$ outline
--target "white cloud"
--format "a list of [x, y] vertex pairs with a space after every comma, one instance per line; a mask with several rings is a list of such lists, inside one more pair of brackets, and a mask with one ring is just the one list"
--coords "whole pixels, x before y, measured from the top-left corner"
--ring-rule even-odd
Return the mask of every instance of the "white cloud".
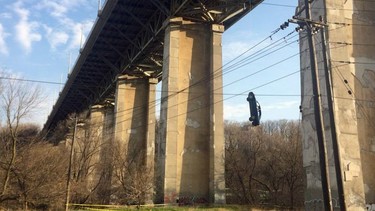
[[236, 60], [237, 61], [238, 61], [246, 57], [246, 56], [259, 54], [260, 50], [262, 50], [274, 41], [270, 39], [262, 41], [258, 40], [252, 40], [249, 42], [239, 40], [226, 42], [223, 46], [223, 57], [228, 61], [224, 61], [224, 62], [228, 62], [234, 59], [239, 56], [241, 57]]
[[38, 9], [47, 9], [49, 13], [53, 16], [57, 18], [65, 16], [65, 14], [68, 10], [68, 8], [64, 5], [60, 3], [48, 0], [45, 0], [41, 2], [37, 6]]
[[249, 46], [251, 46], [249, 43], [237, 41], [236, 42], [232, 42], [228, 43], [223, 46], [223, 58], [230, 60], [234, 59], [234, 58], [247, 50], [248, 50]]
[[238, 104], [224, 104], [224, 119], [227, 120], [243, 121], [247, 121], [249, 117], [249, 105], [245, 103], [241, 104], [240, 103]]
[[48, 42], [53, 50], [61, 45], [67, 45], [67, 50], [70, 51], [78, 48], [84, 44], [86, 36], [91, 29], [94, 21], [76, 21], [68, 17], [68, 13], [79, 9], [81, 10], [83, 6], [93, 6], [89, 1], [85, 0], [77, 0], [73, 1], [69, 0], [42, 0], [35, 8], [39, 10], [44, 10], [54, 18], [59, 23], [53, 25], [58, 25], [58, 28], [54, 27], [50, 24], [49, 26], [44, 25], [45, 30], [46, 28]]
[[69, 0], [44, 0], [40, 2], [39, 3], [37, 6], [38, 9], [47, 9], [49, 13], [53, 16], [57, 18], [65, 17], [67, 12], [71, 10], [74, 10], [80, 6], [85, 6], [88, 4], [87, 0], [73, 0], [75, 1]]
[[65, 45], [67, 42], [69, 38], [69, 36], [66, 32], [59, 30], [60, 31], [55, 31], [55, 30], [45, 25], [44, 26], [44, 27], [46, 31], [46, 36], [49, 43], [52, 49], [54, 50], [60, 45]]
[[280, 102], [274, 103], [270, 105], [266, 105], [262, 106], [262, 110], [266, 110], [265, 111], [269, 110], [273, 110], [277, 109], [278, 110], [283, 109], [298, 108], [298, 107], [300, 103], [299, 101], [288, 101], [284, 102]]
[[86, 21], [82, 23], [76, 23], [72, 22], [68, 23], [71, 25], [71, 30], [72, 36], [68, 49], [72, 50], [71, 49], [83, 47], [84, 44], [86, 39], [86, 36], [92, 28], [93, 22], [89, 21]]
[[[300, 102], [292, 100], [293, 101], [276, 102], [269, 104], [260, 102], [261, 106], [262, 114], [262, 120], [279, 119], [293, 119], [298, 118], [299, 111], [299, 106]], [[250, 111], [248, 103], [240, 103], [236, 104], [228, 103], [224, 103], [224, 119], [229, 120], [242, 122], [243, 121], [247, 121], [250, 116]]]
[[10, 13], [4, 12], [6, 13], [0, 13], [0, 18], [5, 19], [11, 19], [12, 17], [11, 13]]
[[1, 23], [0, 24], [0, 53], [4, 55], [8, 55], [8, 49], [6, 44], [5, 39], [7, 36]]
[[36, 31], [39, 27], [40, 24], [34, 21], [29, 21], [29, 10], [22, 8], [22, 2], [18, 2], [14, 4], [14, 12], [18, 15], [20, 19], [18, 23], [17, 23], [15, 27], [16, 31], [16, 39], [22, 46], [26, 51], [26, 53], [30, 53], [32, 49], [32, 43], [40, 41], [42, 38], [41, 34]]

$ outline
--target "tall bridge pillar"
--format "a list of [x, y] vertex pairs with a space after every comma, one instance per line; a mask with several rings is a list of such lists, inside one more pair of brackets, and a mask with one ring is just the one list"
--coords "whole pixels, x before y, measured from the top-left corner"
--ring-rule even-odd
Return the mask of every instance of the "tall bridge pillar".
[[[333, 205], [336, 209], [339, 205], [331, 140], [329, 118], [324, 77], [331, 77], [333, 96], [332, 100], [334, 113], [340, 163], [342, 178], [340, 182], [343, 187], [344, 196], [347, 210], [364, 210], [366, 205], [375, 204], [375, 132], [374, 128], [375, 110], [374, 102], [375, 94], [375, 42], [373, 38], [375, 31], [375, 3], [371, 1], [359, 1], [327, 0], [325, 1], [315, 1], [312, 5], [312, 20], [319, 21], [319, 16], [323, 16], [329, 26], [326, 28], [327, 44], [330, 66], [330, 76], [325, 76], [321, 60], [322, 52], [318, 50], [317, 54], [321, 89], [323, 100], [323, 117], [326, 133], [329, 164], [329, 171], [333, 196]], [[301, 57], [302, 105], [304, 157], [304, 166], [307, 176], [306, 202], [305, 206], [306, 210], [313, 210], [320, 209], [322, 198], [320, 173], [319, 169], [318, 148], [316, 142], [316, 128], [314, 122], [314, 115], [312, 99], [310, 66], [307, 52], [302, 50]], [[321, 46], [321, 38], [318, 32], [314, 37], [317, 46]], [[301, 50], [308, 48], [306, 39], [301, 39]], [[304, 4], [304, 0], [299, 0], [302, 9]]]
[[164, 203], [174, 203], [178, 201], [182, 203], [200, 202], [225, 203], [224, 158], [223, 104], [222, 99], [222, 55], [221, 38], [224, 30], [223, 26], [188, 21], [181, 18], [174, 18], [169, 20], [165, 33], [164, 52], [164, 61], [162, 83], [162, 96], [160, 121], [161, 139], [161, 148], [164, 153], [161, 163], [163, 167], [162, 175], [164, 179], [163, 189]]
[[112, 169], [111, 164], [112, 162], [111, 151], [113, 136], [114, 110], [114, 106], [108, 103], [104, 105], [96, 105], [91, 107], [90, 112], [90, 131], [95, 137], [98, 141], [97, 145], [97, 149], [94, 149], [95, 154], [93, 160], [95, 168], [94, 174], [95, 178], [94, 185], [97, 186], [96, 190], [96, 194], [97, 200], [104, 204], [110, 204], [110, 195], [111, 183]]
[[115, 141], [116, 143], [114, 147], [118, 149], [114, 159], [121, 160], [126, 167], [132, 169], [132, 175], [127, 175], [136, 183], [143, 183], [144, 187], [139, 187], [147, 190], [145, 203], [152, 203], [153, 193], [154, 167], [155, 123], [156, 119], [155, 110], [155, 90], [158, 79], [148, 78], [141, 78], [125, 75], [118, 77], [116, 92], [115, 113]]

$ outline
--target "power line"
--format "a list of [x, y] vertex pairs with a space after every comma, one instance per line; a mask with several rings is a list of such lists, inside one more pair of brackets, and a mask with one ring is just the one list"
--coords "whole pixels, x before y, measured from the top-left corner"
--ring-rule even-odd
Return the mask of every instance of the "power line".
[[[205, 82], [209, 80], [211, 78], [208, 76], [206, 77], [204, 77], [193, 84], [189, 85], [189, 86], [184, 88], [180, 90], [175, 92], [171, 92], [169, 95], [164, 97], [164, 98], [153, 101], [155, 102], [149, 102], [152, 103], [159, 102], [155, 105], [158, 105], [159, 104], [161, 100], [165, 100], [172, 96], [177, 95], [175, 94], [183, 93], [194, 86], [195, 86], [203, 82]], [[269, 46], [276, 45], [274, 44], [278, 42], [275, 42], [264, 48], [254, 53], [253, 55], [256, 55], [268, 48]], [[117, 111], [119, 112], [123, 112], [130, 111], [134, 109], [138, 109], [138, 107], [142, 108], [143, 107], [148, 106], [146, 105], [142, 105], [134, 108], [128, 109], [121, 111]], [[272, 52], [254, 60], [252, 60], [252, 62], [258, 59], [265, 57], [265, 56], [277, 51], [281, 49], [277, 49]], [[286, 37], [291, 35], [293, 33], [289, 33], [288, 35], [278, 40], [282, 40]], [[216, 73], [223, 68], [222, 67], [215, 70], [215, 74]], [[289, 46], [292, 43], [288, 43], [283, 47]], [[217, 75], [213, 78], [218, 77], [222, 75]], [[265, 68], [261, 71], [263, 71], [269, 68]], [[266, 39], [270, 38], [269, 37], [268, 35]], [[245, 64], [247, 64], [252, 63], [250, 62], [249, 62]], [[242, 60], [238, 62], [243, 62], [243, 60]], [[183, 103], [188, 102], [186, 101], [184, 102], [180, 102]], [[239, 58], [240, 57], [236, 57], [235, 59]], [[232, 69], [230, 72], [231, 72], [234, 70]], [[271, 33], [274, 34], [275, 34], [275, 32]], [[264, 42], [264, 40], [260, 41], [263, 42]], [[253, 47], [249, 48], [252, 49], [253, 49]], [[243, 53], [240, 55], [244, 55]], [[237, 68], [235, 70], [239, 68], [237, 66]], [[126, 113], [123, 115], [127, 115]], [[255, 45], [258, 46], [259, 44]], [[243, 64], [241, 67], [244, 66]], [[249, 50], [245, 51], [248, 52], [248, 51]], [[234, 66], [236, 64], [235, 62]], [[203, 95], [198, 96], [199, 97]], [[228, 70], [227, 73], [229, 72]], [[223, 87], [218, 87], [221, 88]]]
[[[192, 109], [188, 111], [181, 113], [175, 115], [167, 118], [166, 120], [173, 118], [179, 117], [179, 116], [193, 112], [201, 109], [206, 108], [215, 104], [224, 102], [225, 101], [235, 97], [238, 96], [242, 95], [248, 92], [274, 83], [289, 77], [296, 74], [300, 72], [300, 70], [298, 70], [290, 73], [278, 78], [272, 80], [258, 86], [252, 88], [243, 92], [239, 93], [227, 98], [224, 98], [224, 99], [214, 103], [208, 103], [198, 108]], [[136, 116], [141, 114], [134, 114], [133, 117], [125, 119], [119, 122], [115, 122], [115, 125], [113, 126], [116, 126], [124, 122], [130, 121], [134, 119], [135, 117]], [[141, 124], [135, 127], [133, 127], [130, 129], [135, 129], [142, 128], [148, 125], [150, 125], [150, 123], [144, 123], [146, 124]], [[113, 135], [117, 132], [118, 133], [120, 133], [125, 131], [130, 128], [127, 128], [119, 131], [111, 131], [113, 132], [107, 135]], [[151, 113], [148, 115], [154, 115], [157, 113]], [[100, 125], [103, 123], [99, 123]]]
[[[248, 52], [255, 47], [259, 45], [263, 42], [271, 37], [275, 34], [281, 30], [279, 28], [272, 32], [273, 33], [269, 36], [268, 36], [259, 43], [248, 50], [244, 52], [228, 63], [226, 64], [214, 71], [213, 75], [219, 72], [222, 68], [231, 63], [242, 56], [243, 55]], [[178, 91], [179, 92], [172, 93], [165, 97], [169, 97], [175, 95], [179, 93], [182, 93], [188, 89], [196, 85], [205, 81], [211, 77], [206, 77], [193, 84], [192, 84], [185, 88]], [[261, 55], [260, 51], [261, 52], [263, 53], [272, 48], [266, 49], [268, 48], [264, 48], [259, 51], [258, 50], [258, 55]], [[280, 39], [280, 40], [284, 39], [292, 34], [294, 32], [290, 33], [286, 36]], [[237, 65], [241, 63], [239, 62], [247, 61], [242, 59], [242, 60], [234, 64], [234, 65], [238, 64]], [[160, 100], [156, 100], [153, 102], [149, 102], [152, 103], [161, 102], [159, 101], [163, 99], [158, 99]], [[275, 42], [271, 44], [267, 47], [274, 45], [279, 42]], [[262, 58], [270, 54], [271, 53], [268, 54], [264, 55], [259, 58], [256, 59], [258, 59]], [[247, 62], [245, 65], [249, 64], [251, 62]], [[272, 52], [270, 52], [272, 53], [278, 51], [276, 50]], [[290, 45], [291, 44], [288, 44], [283, 47]], [[253, 57], [255, 57], [256, 53], [255, 53]], [[236, 66], [232, 66], [233, 69]], [[227, 74], [230, 71], [226, 71]], [[237, 82], [232, 82], [232, 84], [235, 83]], [[149, 105], [145, 105], [142, 107], [147, 106]], [[237, 67], [234, 70], [239, 68]], [[131, 109], [135, 109], [137, 108], [133, 108]], [[243, 66], [242, 64], [241, 68]], [[233, 70], [234, 69], [230, 70], [233, 71]], [[140, 108], [142, 108], [141, 105]], [[120, 112], [125, 112], [123, 111], [122, 111]]]
[[57, 82], [47, 81], [38, 80], [26, 79], [19, 78], [9, 77], [5, 77], [1, 76], [0, 79], [1, 80], [9, 80], [20, 81], [27, 82], [38, 83], [45, 84], [60, 85], [64, 85], [64, 83]]
[[[62, 83], [48, 81], [34, 80], [24, 79], [18, 78], [2, 77], [2, 79], [13, 80], [28, 82], [39, 83], [50, 84], [57, 85], [61, 85]], [[261, 54], [262, 53], [267, 52], [267, 50], [274, 48], [269, 46], [271, 46], [276, 45], [281, 40], [286, 40], [284, 39], [292, 34], [293, 33], [289, 33], [288, 35], [284, 37], [279, 39], [278, 41], [273, 43], [262, 49], [254, 53], [252, 57], [251, 56], [248, 58], [251, 58]], [[293, 43], [287, 43], [287, 44], [280, 48], [258, 58], [253, 60], [252, 62], [262, 58], [283, 48], [292, 44]], [[242, 64], [241, 67], [250, 63], [251, 63], [251, 61], [244, 64]], [[264, 70], [258, 71], [259, 72], [266, 70], [270, 67], [266, 68], [262, 69]], [[237, 69], [239, 68], [232, 68], [231, 72], [232, 71]], [[155, 100], [154, 103], [160, 101], [160, 98], [159, 100]], [[268, 37], [264, 40], [269, 39], [270, 36], [266, 36]], [[245, 60], [241, 60], [240, 62], [247, 61]], [[236, 81], [235, 81], [230, 84], [232, 84], [236, 83]], [[253, 49], [255, 47], [253, 47], [249, 49]], [[243, 55], [244, 55], [244, 53], [240, 54]], [[256, 46], [259, 45], [258, 43]], [[228, 73], [229, 71], [225, 72]], [[275, 33], [276, 32], [272, 33], [275, 34]], [[236, 64], [237, 63], [233, 64], [236, 65]], [[240, 57], [235, 57], [238, 58]], [[253, 73], [256, 74], [258, 73]], [[241, 80], [243, 79], [238, 79]]]
[[[345, 11], [362, 12], [375, 12], [375, 10], [359, 9], [353, 9], [337, 8], [329, 7], [325, 8], [317, 7], [312, 7], [311, 10], [334, 10]], [[261, 3], [261, 5], [275, 6], [280, 7], [293, 8], [297, 8], [298, 6], [297, 4], [296, 6], [294, 5], [281, 4], [275, 3]], [[373, 1], [369, 0], [368, 2], [372, 2]]]
[[[293, 55], [286, 58], [280, 60], [275, 63], [268, 66], [259, 70], [249, 74], [228, 84], [222, 86], [217, 88], [218, 89], [213, 90], [214, 92], [219, 89], [221, 89], [225, 87], [233, 84], [243, 80], [261, 72], [262, 72], [271, 68], [296, 56], [300, 54], [298, 52], [297, 54], [293, 54]], [[177, 106], [180, 105], [184, 103], [188, 103], [188, 102], [199, 98], [206, 95], [206, 93], [203, 93], [199, 95], [182, 102], [180, 102], [173, 106]], [[183, 92], [180, 91], [174, 92], [167, 96], [163, 98], [161, 98], [161, 101], [165, 100], [177, 94], [183, 93], [187, 90], [183, 89]], [[133, 108], [129, 109], [126, 110], [131, 112], [131, 111]], [[141, 105], [143, 106], [147, 106], [147, 102], [145, 105]], [[125, 111], [120, 111], [123, 112], [127, 112]], [[126, 115], [128, 114], [123, 114]]]

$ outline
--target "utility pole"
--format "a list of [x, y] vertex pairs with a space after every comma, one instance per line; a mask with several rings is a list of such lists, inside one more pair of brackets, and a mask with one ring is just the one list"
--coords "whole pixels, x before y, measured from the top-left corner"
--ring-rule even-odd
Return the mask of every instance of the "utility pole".
[[77, 115], [75, 115], [75, 123], [73, 129], [73, 133], [71, 147], [69, 162], [68, 169], [67, 182], [66, 187], [66, 191], [65, 210], [68, 211], [69, 209], [70, 193], [70, 189], [71, 171], [73, 158], [74, 150], [74, 146], [76, 134], [77, 125], [78, 121]]
[[[343, 184], [343, 179], [341, 167], [340, 154], [340, 150], [338, 144], [334, 115], [333, 108], [333, 103], [332, 92], [331, 87], [332, 87], [330, 78], [331, 79], [329, 71], [328, 63], [326, 46], [325, 27], [321, 27], [320, 31], [321, 37], [323, 60], [325, 78], [327, 97], [328, 108], [329, 114], [332, 143], [333, 153], [335, 165], [336, 179], [338, 190], [338, 195], [340, 207], [340, 210], [346, 211], [346, 206], [344, 189]], [[319, 21], [323, 22], [322, 16]]]
[[330, 186], [329, 177], [328, 165], [326, 145], [326, 140], [323, 133], [324, 129], [322, 122], [323, 118], [322, 119], [321, 104], [322, 106], [321, 99], [318, 77], [317, 65], [315, 51], [316, 53], [315, 45], [312, 28], [311, 19], [310, 0], [305, 0], [305, 8], [306, 24], [307, 38], [309, 47], [310, 61], [311, 74], [314, 106], [315, 120], [316, 129], [317, 135], [319, 152], [319, 156], [321, 175], [321, 179], [323, 194], [324, 209], [327, 211], [332, 211], [332, 203]]
[[[309, 47], [311, 73], [314, 103], [315, 122], [317, 134], [319, 153], [320, 168], [324, 203], [325, 210], [333, 211], [332, 202], [332, 197], [330, 187], [328, 164], [327, 153], [326, 140], [324, 136], [324, 127], [322, 123], [322, 113], [321, 109], [322, 107], [317, 68], [315, 43], [313, 37], [315, 32], [320, 31], [322, 46], [323, 65], [325, 78], [325, 85], [327, 94], [327, 98], [331, 137], [332, 139], [332, 148], [335, 166], [336, 180], [338, 191], [340, 210], [347, 211], [343, 183], [343, 177], [341, 169], [340, 152], [338, 144], [336, 128], [334, 117], [332, 91], [331, 79], [328, 64], [326, 44], [325, 29], [327, 25], [323, 23], [322, 17], [320, 15], [320, 22], [311, 21], [311, 15], [310, 0], [305, 0], [305, 4], [302, 10], [297, 13], [289, 22], [295, 23], [299, 24], [299, 28], [306, 28]], [[301, 14], [304, 9], [306, 13], [306, 18], [302, 19], [297, 17]]]

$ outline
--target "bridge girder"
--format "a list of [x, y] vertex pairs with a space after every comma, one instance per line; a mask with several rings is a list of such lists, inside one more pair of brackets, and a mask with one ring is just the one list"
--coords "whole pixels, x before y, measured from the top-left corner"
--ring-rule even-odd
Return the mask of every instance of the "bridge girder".
[[264, 0], [140, 0], [136, 1], [130, 0], [113, 0], [107, 1], [103, 9], [99, 11], [97, 19], [75, 64], [66, 84], [65, 85], [44, 126], [46, 131], [55, 127], [58, 122], [65, 119], [69, 113], [81, 112], [94, 104], [104, 101], [109, 96], [113, 96], [115, 89], [114, 85], [118, 75], [127, 74], [142, 77], [160, 78], [162, 73], [162, 67], [165, 21], [172, 17], [181, 17], [185, 19], [200, 22], [223, 24], [227, 29]]

